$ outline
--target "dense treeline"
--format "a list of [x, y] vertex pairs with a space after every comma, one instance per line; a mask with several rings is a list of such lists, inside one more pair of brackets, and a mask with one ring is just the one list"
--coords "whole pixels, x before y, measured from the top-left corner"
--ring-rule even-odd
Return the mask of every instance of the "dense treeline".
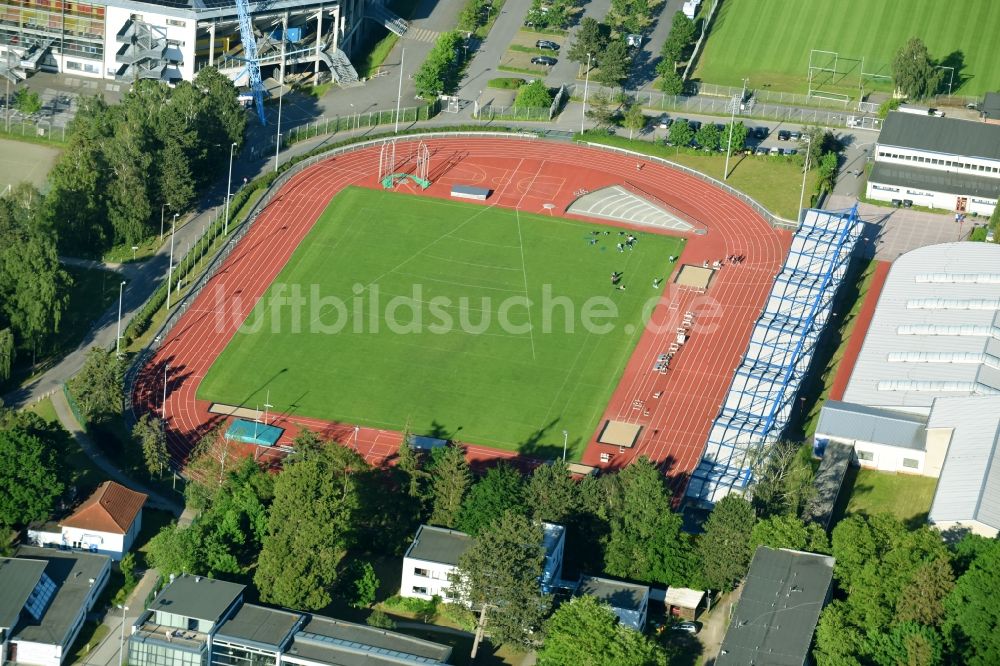
[[218, 176], [228, 163], [230, 143], [241, 142], [246, 123], [246, 114], [238, 102], [233, 82], [213, 68], [204, 68], [192, 82], [179, 82], [174, 89], [156, 81], [138, 81], [118, 105], [108, 105], [100, 96], [80, 99], [80, 109], [70, 127], [69, 143], [50, 173], [50, 191], [45, 201], [47, 223], [57, 235], [60, 248], [71, 254], [98, 254], [114, 245], [133, 245], [157, 232], [163, 205], [173, 212], [183, 212], [191, 205], [198, 190]]
[[60, 321], [67, 305], [71, 278], [59, 265], [55, 241], [44, 215], [46, 200], [29, 185], [22, 184], [0, 199], [0, 383], [10, 378], [18, 356], [24, 361], [33, 360], [35, 353], [45, 351], [59, 329]]
[[7, 409], [0, 404], [0, 501], [0, 554], [6, 554], [10, 544], [7, 531], [14, 527], [23, 527], [32, 521], [48, 519], [64, 489], [70, 485], [72, 471], [58, 465], [58, 457], [66, 452], [68, 435], [59, 426], [46, 422], [34, 413]]

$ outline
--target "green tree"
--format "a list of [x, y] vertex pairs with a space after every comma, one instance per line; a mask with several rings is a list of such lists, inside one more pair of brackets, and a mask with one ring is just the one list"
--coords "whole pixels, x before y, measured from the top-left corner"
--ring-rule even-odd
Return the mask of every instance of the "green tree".
[[163, 468], [169, 464], [169, 455], [166, 442], [166, 434], [163, 422], [152, 414], [147, 412], [137, 422], [132, 431], [133, 439], [137, 441], [141, 447], [146, 468], [150, 475], [157, 474], [162, 476]]
[[589, 103], [585, 114], [594, 121], [596, 126], [595, 129], [599, 130], [608, 128], [614, 124], [616, 112], [611, 106], [611, 102], [607, 95], [599, 91], [590, 95]]
[[577, 497], [577, 484], [571, 477], [565, 463], [559, 459], [549, 464], [544, 464], [535, 468], [523, 489], [523, 502], [528, 515], [536, 520], [564, 524], [576, 513], [579, 503]]
[[351, 605], [356, 608], [365, 608], [371, 606], [375, 601], [377, 592], [380, 582], [372, 566], [369, 562], [364, 562], [359, 566], [354, 578], [351, 583], [352, 591], [352, 595], [350, 601]]
[[463, 447], [454, 444], [433, 450], [429, 470], [432, 481], [431, 494], [432, 509], [429, 523], [450, 528], [456, 527], [462, 507], [462, 503], [471, 483], [471, 476]]
[[10, 328], [0, 329], [0, 383], [10, 378], [13, 368], [16, 353], [13, 333]]
[[330, 592], [337, 579], [337, 568], [350, 543], [353, 518], [359, 506], [356, 473], [366, 467], [364, 460], [355, 452], [344, 447], [331, 445], [325, 448], [322, 455], [293, 462], [275, 480], [273, 502], [268, 513], [268, 532], [261, 551], [254, 580], [263, 601], [293, 608], [317, 610], [329, 604], [332, 598]]
[[830, 548], [825, 531], [818, 525], [814, 523], [806, 524], [795, 515], [779, 514], [760, 520], [753, 528], [751, 533], [750, 546], [751, 553], [755, 552], [758, 546], [767, 546], [773, 548], [785, 548], [820, 553], [830, 553]]
[[816, 492], [813, 482], [814, 475], [811, 463], [811, 451], [810, 447], [788, 442], [780, 442], [775, 445], [758, 461], [751, 462], [754, 470], [753, 504], [758, 514], [764, 516], [783, 514], [800, 515]]
[[676, 12], [672, 17], [669, 35], [677, 41], [685, 45], [691, 42], [694, 38], [697, 32], [696, 23], [682, 12]]
[[695, 140], [703, 150], [713, 151], [719, 150], [720, 132], [718, 128], [715, 124], [706, 122], [700, 127], [695, 136]]
[[729, 495], [717, 502], [705, 524], [705, 530], [699, 540], [698, 545], [705, 581], [710, 589], [728, 591], [732, 590], [736, 582], [746, 575], [753, 553], [750, 549], [750, 538], [756, 519], [752, 505], [742, 497], [735, 495]]
[[150, 540], [147, 549], [146, 559], [149, 565], [155, 568], [165, 577], [174, 574], [188, 573], [192, 574], [205, 575], [207, 571], [199, 557], [201, 549], [198, 537], [198, 529], [191, 527], [179, 527], [171, 525], [165, 527]]
[[588, 61], [588, 53], [592, 60], [597, 58], [603, 51], [608, 41], [610, 32], [608, 28], [592, 17], [584, 17], [566, 54], [567, 58], [582, 65], [586, 65]]
[[618, 473], [611, 493], [610, 532], [605, 555], [605, 571], [611, 575], [648, 582], [657, 582], [674, 586], [691, 584], [694, 567], [690, 543], [681, 529], [681, 516], [671, 510], [671, 495], [666, 487], [665, 478], [647, 458], [643, 457]]
[[136, 566], [135, 555], [133, 552], [127, 552], [120, 561], [119, 568], [125, 581], [125, 586], [128, 588], [133, 588], [137, 581], [135, 577], [135, 570]]
[[531, 633], [539, 628], [548, 610], [550, 600], [541, 594], [538, 582], [543, 572], [544, 555], [542, 526], [519, 513], [506, 511], [485, 529], [466, 552], [460, 557], [457, 569], [450, 578], [452, 586], [458, 597], [464, 600], [480, 613], [477, 643], [487, 625], [494, 644], [509, 643], [525, 648], [531, 646]]
[[945, 616], [944, 602], [955, 586], [955, 579], [951, 564], [946, 558], [940, 557], [919, 565], [912, 575], [912, 579], [903, 587], [896, 602], [896, 610], [895, 621], [900, 622], [915, 622], [922, 625], [938, 627], [942, 624]]
[[552, 103], [552, 95], [542, 80], [537, 80], [521, 86], [518, 90], [515, 102], [515, 106], [523, 108], [543, 108], [548, 109]]
[[[726, 125], [721, 137], [721, 146], [730, 148], [730, 154], [736, 154], [742, 151], [746, 145], [746, 139], [748, 135], [748, 128], [744, 125], [742, 121], [738, 121]], [[730, 129], [732, 134], [730, 139]]]
[[599, 71], [596, 79], [607, 86], [620, 86], [628, 76], [631, 63], [627, 47], [624, 41], [619, 39], [611, 41], [601, 54], [599, 62]]
[[525, 510], [523, 499], [523, 480], [519, 472], [508, 464], [502, 462], [487, 471], [486, 475], [473, 486], [464, 499], [457, 524], [459, 529], [475, 537], [492, 522], [506, 511], [510, 511], [523, 514]]
[[646, 127], [648, 120], [644, 113], [640, 104], [637, 101], [628, 107], [624, 117], [624, 125], [629, 131], [629, 138], [632, 139], [634, 132], [643, 130]]
[[373, 627], [391, 630], [396, 628], [396, 623], [383, 611], [379, 609], [375, 609], [366, 619], [366, 624]]
[[942, 79], [942, 70], [937, 70], [926, 46], [920, 38], [914, 37], [897, 51], [891, 64], [891, 70], [896, 88], [908, 98], [915, 100], [920, 100], [936, 95]]
[[22, 88], [16, 92], [14, 99], [14, 108], [18, 111], [26, 115], [32, 115], [38, 113], [42, 107], [42, 103], [39, 95], [36, 91], [26, 88]]
[[194, 179], [190, 167], [188, 157], [180, 144], [174, 141], [169, 141], [161, 152], [159, 163], [159, 189], [162, 195], [162, 200], [174, 211], [185, 211], [194, 199], [196, 192]]
[[404, 429], [402, 440], [398, 451], [396, 469], [405, 477], [405, 489], [409, 497], [417, 500], [422, 504], [427, 498], [428, 491], [426, 486], [430, 475], [424, 470], [424, 463], [420, 454], [412, 445], [412, 436], [408, 429]]
[[545, 639], [537, 657], [539, 666], [639, 666], [666, 665], [668, 656], [664, 648], [641, 634], [621, 625], [611, 607], [601, 603], [591, 596], [581, 596], [561, 604], [545, 624]]
[[947, 616], [944, 629], [949, 641], [953, 646], [955, 662], [975, 666], [986, 666], [1000, 663], [1000, 604], [996, 603], [1000, 595], [1000, 578], [997, 574], [1000, 569], [1000, 542], [993, 538], [987, 547], [981, 548], [966, 570], [957, 580], [954, 588], [945, 601]]
[[660, 83], [660, 88], [662, 92], [671, 95], [681, 95], [684, 91], [684, 82], [682, 77], [672, 65], [662, 68], [658, 67], [657, 72], [661, 78]]
[[21, 428], [0, 429], [0, 489], [0, 526], [7, 528], [17, 525], [25, 525], [31, 521], [47, 519], [51, 514], [55, 501], [61, 493], [63, 488], [56, 471], [56, 464], [51, 451], [41, 439]]
[[669, 140], [672, 145], [679, 147], [688, 147], [694, 138], [694, 131], [690, 124], [685, 121], [677, 120], [671, 124], [669, 131]]
[[83, 366], [79, 373], [70, 380], [69, 387], [82, 416], [90, 423], [103, 423], [122, 413], [124, 378], [124, 363], [115, 357], [114, 353], [94, 346], [88, 353]]

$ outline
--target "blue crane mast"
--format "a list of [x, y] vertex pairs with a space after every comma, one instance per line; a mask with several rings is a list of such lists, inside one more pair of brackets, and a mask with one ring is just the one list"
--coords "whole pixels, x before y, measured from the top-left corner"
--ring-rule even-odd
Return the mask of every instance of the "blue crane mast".
[[267, 125], [264, 110], [264, 97], [266, 92], [261, 77], [256, 40], [250, 15], [249, 0], [236, 0], [241, 37], [243, 43], [246, 65], [251, 91], [260, 120], [263, 125]]

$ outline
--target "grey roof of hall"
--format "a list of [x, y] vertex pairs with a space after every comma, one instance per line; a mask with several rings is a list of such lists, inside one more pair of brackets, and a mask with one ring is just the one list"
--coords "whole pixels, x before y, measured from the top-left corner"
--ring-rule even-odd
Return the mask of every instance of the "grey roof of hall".
[[[956, 171], [947, 171], [908, 165], [876, 161], [872, 169], [869, 180], [874, 183], [927, 190], [942, 193], [996, 199], [1000, 193], [1000, 179], [964, 173]], [[907, 199], [906, 194], [900, 194], [899, 199]]]
[[460, 531], [429, 525], [421, 525], [418, 529], [415, 539], [407, 550], [406, 557], [420, 560], [457, 566], [460, 557], [474, 543], [471, 536]]
[[149, 606], [149, 610], [165, 612], [212, 622], [218, 621], [224, 612], [231, 606], [234, 601], [242, 596], [245, 586], [238, 584], [205, 577], [182, 574], [165, 587]]
[[943, 398], [935, 401], [929, 424], [930, 428], [953, 428], [952, 437], [936, 488], [929, 516], [931, 523], [975, 520], [1000, 530], [1000, 437], [1000, 396], [979, 396], [968, 398]]
[[288, 656], [301, 658], [339, 666], [393, 666], [403, 663], [413, 663], [433, 665], [447, 663], [452, 651], [451, 647], [395, 632], [320, 616], [312, 616], [296, 633], [288, 650]]
[[650, 590], [648, 586], [598, 577], [583, 576], [575, 594], [579, 596], [589, 595], [618, 609], [637, 611], [641, 609], [648, 598]]
[[12, 628], [18, 620], [21, 611], [38, 582], [46, 567], [46, 562], [41, 560], [23, 559], [0, 557], [0, 628]]
[[811, 640], [820, 614], [831, 586], [834, 557], [783, 549], [777, 550], [761, 546], [757, 549], [750, 567], [741, 597], [736, 607], [716, 661], [717, 666], [744, 666], [751, 663], [772, 666], [800, 666], [807, 661]]
[[244, 603], [233, 616], [220, 625], [215, 636], [216, 640], [233, 640], [275, 650], [281, 649], [290, 639], [293, 632], [304, 618], [301, 614], [259, 606], [254, 604]]
[[925, 416], [890, 410], [874, 408], [859, 404], [832, 400], [827, 400], [822, 409], [816, 430], [817, 436], [827, 436], [875, 443], [909, 449], [921, 450], [925, 448], [925, 431], [927, 420]]
[[[988, 335], [932, 335], [898, 334], [901, 326], [1000, 326], [1000, 311], [985, 309], [942, 309], [908, 308], [907, 302], [924, 299], [967, 300], [1000, 299], [1000, 284], [925, 282], [917, 282], [917, 277], [940, 274], [994, 274], [1000, 271], [1000, 245], [988, 243], [953, 242], [919, 248], [902, 255], [893, 263], [878, 300], [877, 306], [843, 397], [843, 401], [870, 406], [927, 415], [935, 398], [983, 394], [1000, 388], [1000, 371], [981, 363], [905, 362], [889, 361], [890, 353], [963, 353], [1000, 355], [1000, 340]], [[977, 390], [914, 390], [907, 388], [879, 390], [879, 382], [884, 380], [959, 382], [977, 385]]]
[[91, 579], [97, 579], [105, 568], [110, 566], [110, 558], [104, 555], [26, 546], [21, 546], [16, 553], [17, 558], [28, 558], [46, 562], [45, 573], [56, 586], [56, 592], [39, 622], [26, 613], [22, 613], [20, 622], [14, 630], [14, 639], [53, 645], [63, 645], [74, 627], [74, 623], [91, 592]]
[[878, 139], [878, 145], [913, 149], [940, 154], [1000, 160], [1000, 127], [982, 122], [920, 115], [898, 112], [890, 112], [883, 122]]

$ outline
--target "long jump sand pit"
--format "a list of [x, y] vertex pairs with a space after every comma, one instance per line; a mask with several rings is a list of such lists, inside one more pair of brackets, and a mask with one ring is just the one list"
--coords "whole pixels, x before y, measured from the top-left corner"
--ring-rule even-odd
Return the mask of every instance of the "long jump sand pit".
[[684, 263], [678, 272], [675, 282], [678, 286], [701, 290], [706, 290], [710, 285], [715, 273], [713, 269]]

